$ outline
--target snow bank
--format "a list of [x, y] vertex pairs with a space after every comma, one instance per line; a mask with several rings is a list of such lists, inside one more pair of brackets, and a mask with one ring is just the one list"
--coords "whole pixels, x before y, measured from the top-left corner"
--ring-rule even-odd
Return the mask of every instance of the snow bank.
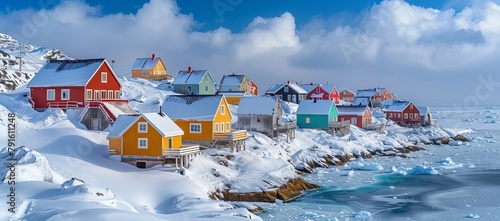
[[6, 166], [10, 165], [15, 164], [16, 182], [29, 181], [40, 181], [49, 182], [60, 183], [65, 180], [62, 176], [52, 170], [46, 158], [42, 155], [36, 151], [29, 149], [25, 147], [19, 147], [9, 152], [9, 148], [3, 148], [0, 152], [0, 176], [4, 182], [7, 182], [9, 174], [9, 167]]

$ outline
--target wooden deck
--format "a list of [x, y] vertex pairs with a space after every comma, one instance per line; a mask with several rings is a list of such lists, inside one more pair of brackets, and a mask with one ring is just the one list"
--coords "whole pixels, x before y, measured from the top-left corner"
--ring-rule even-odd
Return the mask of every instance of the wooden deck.
[[234, 141], [246, 139], [247, 135], [247, 131], [245, 130], [235, 130], [230, 133], [214, 133], [213, 138], [214, 140], [227, 141]]
[[346, 135], [350, 133], [350, 122], [348, 121], [337, 121], [335, 122], [329, 122], [329, 127], [328, 131], [331, 132], [335, 133], [333, 134], [339, 133], [342, 135]]
[[200, 146], [198, 145], [183, 145], [181, 148], [177, 149], [173, 149], [163, 148], [163, 155], [169, 157], [173, 157], [189, 155], [196, 154], [200, 152]]

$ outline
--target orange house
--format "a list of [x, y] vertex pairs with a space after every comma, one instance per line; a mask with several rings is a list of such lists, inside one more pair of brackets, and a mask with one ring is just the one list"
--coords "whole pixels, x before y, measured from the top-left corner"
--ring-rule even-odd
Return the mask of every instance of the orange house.
[[160, 57], [156, 57], [153, 53], [151, 58], [137, 58], [132, 68], [132, 77], [135, 78], [154, 79], [158, 80], [165, 79], [171, 79], [172, 77], [171, 76], [167, 74], [165, 65]]
[[231, 143], [231, 150], [235, 150], [244, 149], [244, 140], [247, 135], [246, 130], [233, 130], [232, 125], [232, 117], [225, 96], [217, 95], [172, 95], [166, 97], [161, 107], [165, 112], [184, 132], [184, 139], [187, 140], [211, 145], [218, 142], [227, 143]]
[[138, 166], [136, 167], [144, 168], [165, 162], [165, 158], [169, 158], [173, 157], [181, 160], [181, 167], [183, 167], [185, 162], [188, 167], [189, 158], [200, 152], [199, 146], [193, 145], [184, 145], [182, 141], [182, 135], [185, 133], [164, 113], [143, 113], [139, 115], [119, 115], [107, 137], [109, 141], [109, 152], [111, 158], [117, 158], [122, 161]]

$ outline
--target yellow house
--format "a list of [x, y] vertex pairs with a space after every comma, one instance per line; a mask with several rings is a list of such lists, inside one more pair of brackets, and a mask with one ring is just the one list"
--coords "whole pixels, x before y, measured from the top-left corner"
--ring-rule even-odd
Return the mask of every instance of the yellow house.
[[185, 161], [188, 165], [189, 159], [200, 151], [198, 145], [184, 145], [182, 141], [182, 137], [184, 133], [182, 129], [178, 126], [164, 113], [143, 113], [139, 115], [119, 115], [107, 137], [109, 141], [109, 148], [110, 158], [117, 158], [125, 162], [144, 168], [165, 162], [165, 158], [177, 158], [181, 160], [181, 168]]
[[135, 78], [154, 79], [158, 80], [165, 79], [169, 79], [173, 78], [171, 76], [167, 74], [165, 65], [160, 57], [155, 57], [154, 53], [151, 58], [137, 58], [132, 68], [132, 77]]
[[246, 130], [233, 130], [232, 125], [232, 118], [228, 103], [223, 95], [172, 95], [166, 97], [161, 107], [165, 112], [184, 132], [183, 139], [193, 141], [211, 146], [217, 143], [227, 143], [231, 144], [231, 150], [244, 149], [244, 140], [247, 135]]

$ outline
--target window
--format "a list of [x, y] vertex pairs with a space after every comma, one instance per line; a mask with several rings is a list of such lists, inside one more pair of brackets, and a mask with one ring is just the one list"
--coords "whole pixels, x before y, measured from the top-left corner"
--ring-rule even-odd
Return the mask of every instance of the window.
[[147, 149], [148, 147], [148, 139], [146, 138], [138, 138], [138, 148], [141, 149]]
[[121, 95], [121, 92], [119, 91], [115, 91], [115, 95], [114, 98], [116, 99], [120, 99]]
[[296, 101], [296, 95], [292, 95], [292, 99], [295, 103]]
[[316, 93], [320, 93], [320, 88], [318, 86], [316, 89]]
[[193, 133], [201, 133], [201, 124], [197, 123], [193, 123], [191, 124], [190, 125], [190, 132]]
[[108, 92], [108, 99], [113, 99], [113, 92], [114, 91], [110, 90]]
[[104, 90], [102, 91], [101, 92], [101, 99], [106, 99], [106, 91]]
[[229, 131], [227, 132], [231, 131], [230, 125], [229, 122], [226, 122], [226, 131]]
[[209, 81], [209, 77], [207, 76], [205, 76], [205, 82], [208, 83]]
[[107, 81], [107, 72], [101, 72], [101, 81], [102, 83], [106, 83]]
[[92, 98], [92, 90], [88, 89], [86, 91], [86, 100], [91, 100]]
[[358, 118], [354, 117], [352, 118], [351, 119], [351, 124], [356, 125], [357, 123], [357, 119]]
[[219, 123], [215, 123], [215, 132], [218, 132], [219, 130]]
[[142, 73], [142, 76], [145, 77], [147, 76], [147, 71], [145, 69]]
[[69, 100], [70, 98], [70, 90], [68, 89], [61, 89], [61, 100]]
[[310, 122], [310, 117], [306, 117], [305, 120], [306, 124], [309, 124]]
[[408, 119], [408, 113], [404, 113], [404, 119]]
[[389, 118], [393, 118], [393, 113], [389, 113]]
[[167, 138], [169, 139], [168, 144], [168, 148], [171, 149], [173, 148], [173, 137], [172, 137]]
[[257, 118], [257, 122], [261, 123], [259, 122], [261, 122], [261, 117], [259, 115]]
[[96, 90], [94, 92], [94, 100], [98, 100], [99, 98], [99, 92], [100, 91]]
[[411, 103], [410, 105], [410, 109], [413, 109], [413, 105]]
[[221, 132], [224, 132], [224, 123], [221, 123]]
[[410, 119], [413, 119], [413, 113], [410, 113]]
[[284, 92], [289, 92], [289, 90], [288, 86], [285, 86], [284, 88]]
[[397, 118], [401, 118], [401, 113], [397, 113]]
[[187, 86], [188, 90], [191, 91], [192, 91], [192, 90], [191, 86]]
[[47, 90], [47, 100], [55, 100], [55, 91], [54, 89], [51, 89]]
[[205, 85], [205, 91], [208, 92], [209, 86], [207, 85]]
[[141, 133], [147, 133], [147, 122], [139, 122], [138, 125], [138, 132]]
[[225, 115], [225, 105], [221, 105], [221, 115]]
[[287, 101], [290, 101], [291, 99], [291, 95], [289, 95], [291, 94], [287, 95]]

